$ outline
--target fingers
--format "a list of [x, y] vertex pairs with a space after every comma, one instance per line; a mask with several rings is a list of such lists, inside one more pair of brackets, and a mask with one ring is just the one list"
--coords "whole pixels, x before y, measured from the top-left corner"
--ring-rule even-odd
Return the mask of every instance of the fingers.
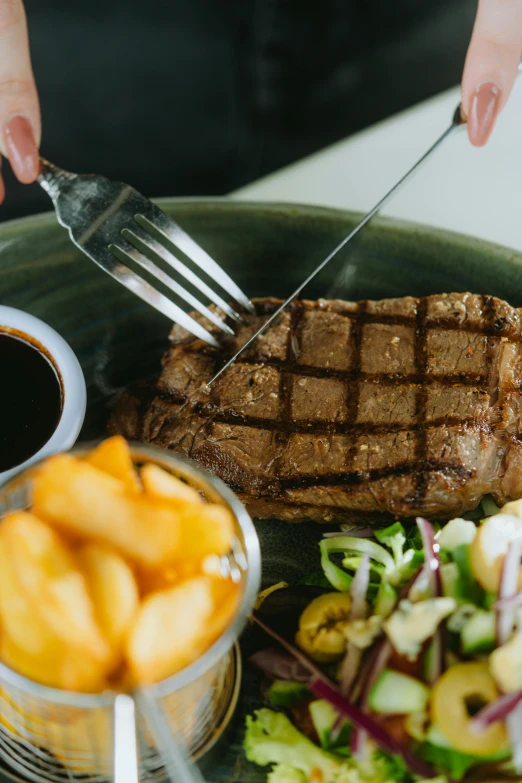
[[0, 150], [9, 160], [15, 174], [22, 183], [29, 183], [35, 180], [39, 171], [39, 161], [38, 146], [41, 132], [39, 104], [31, 66], [25, 13], [21, 0], [0, 0]]
[[[0, 173], [0, 204], [2, 204], [5, 198], [5, 186], [3, 178], [1, 172]], [[1, 167], [1, 157], [0, 159], [0, 169]]]
[[468, 133], [471, 143], [478, 147], [485, 144], [492, 132], [499, 113], [507, 101], [515, 80], [522, 53], [522, 0], [479, 0], [478, 11], [465, 65], [462, 87], [462, 106], [468, 120]]

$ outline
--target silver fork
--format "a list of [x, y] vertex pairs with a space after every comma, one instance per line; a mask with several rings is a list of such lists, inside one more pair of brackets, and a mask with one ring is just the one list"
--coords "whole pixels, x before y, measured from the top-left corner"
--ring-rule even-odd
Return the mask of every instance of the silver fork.
[[163, 265], [183, 277], [195, 289], [220, 309], [223, 315], [238, 323], [242, 323], [241, 314], [193, 271], [190, 266], [175, 254], [178, 249], [242, 308], [250, 312], [254, 311], [252, 303], [224, 270], [173, 220], [149, 200], [127, 184], [112, 181], [98, 175], [80, 175], [63, 170], [42, 158], [39, 183], [52, 199], [59, 223], [67, 229], [74, 244], [102, 269], [140, 298], [205, 342], [217, 347], [219, 343], [211, 333], [164, 294], [130, 267], [137, 265], [209, 320], [224, 333], [233, 335], [234, 331], [219, 314], [210, 309], [158, 264]]

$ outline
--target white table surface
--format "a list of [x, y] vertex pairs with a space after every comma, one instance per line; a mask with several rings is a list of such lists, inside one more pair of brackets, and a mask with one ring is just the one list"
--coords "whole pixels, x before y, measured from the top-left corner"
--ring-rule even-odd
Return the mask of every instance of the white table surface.
[[[463, 132], [448, 140], [436, 155], [392, 201], [383, 213], [389, 215], [462, 232], [522, 250], [522, 76], [516, 85], [508, 105], [499, 119], [494, 135], [485, 149], [472, 148]], [[436, 139], [449, 124], [460, 97], [459, 88], [454, 88], [373, 127], [336, 144], [231, 194], [232, 199], [297, 202], [365, 211], [373, 205]]]

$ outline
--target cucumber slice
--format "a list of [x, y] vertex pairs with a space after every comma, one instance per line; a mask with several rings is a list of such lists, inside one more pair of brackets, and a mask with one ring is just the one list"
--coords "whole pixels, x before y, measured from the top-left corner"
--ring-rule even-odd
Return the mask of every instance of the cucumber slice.
[[463, 654], [470, 654], [489, 653], [495, 648], [496, 642], [496, 632], [495, 613], [481, 610], [477, 610], [472, 616], [464, 625], [461, 631], [461, 645]]
[[499, 513], [501, 509], [495, 502], [492, 496], [488, 495], [483, 498], [481, 504], [483, 512], [486, 517], [492, 516]]
[[452, 597], [459, 601], [461, 593], [461, 577], [459, 569], [456, 563], [452, 562], [441, 565], [440, 569], [443, 591], [443, 596]]
[[282, 680], [275, 680], [270, 687], [268, 691], [268, 699], [273, 706], [280, 707], [285, 707], [292, 706], [309, 697], [309, 692], [306, 686], [301, 683], [297, 682]]
[[457, 564], [461, 578], [458, 583], [459, 595], [460, 600], [473, 603], [477, 605], [483, 605], [485, 596], [485, 592], [476, 581], [471, 562], [470, 550], [470, 546], [465, 544], [461, 544], [453, 550], [452, 555], [453, 561]]
[[399, 672], [387, 669], [382, 672], [370, 692], [368, 703], [373, 712], [389, 714], [406, 714], [425, 711], [430, 695], [430, 689], [421, 681]]
[[398, 598], [396, 590], [387, 582], [382, 582], [379, 586], [374, 608], [374, 614], [385, 618], [389, 616], [395, 607]]
[[324, 700], [317, 700], [309, 703], [309, 709], [311, 717], [322, 747], [327, 750], [331, 750], [338, 748], [347, 747], [351, 730], [350, 724], [345, 720], [343, 723], [340, 731], [334, 742], [331, 738], [331, 731], [337, 722], [339, 715], [337, 711], [332, 707], [330, 703]]

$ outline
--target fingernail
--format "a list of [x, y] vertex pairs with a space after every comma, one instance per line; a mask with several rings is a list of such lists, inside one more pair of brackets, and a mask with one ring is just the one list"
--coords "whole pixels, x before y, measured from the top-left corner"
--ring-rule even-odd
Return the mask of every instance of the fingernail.
[[494, 82], [486, 81], [477, 86], [472, 96], [468, 119], [468, 132], [471, 143], [477, 146], [481, 146], [485, 144], [489, 138], [493, 130], [500, 106], [501, 92], [500, 88]]
[[21, 183], [28, 184], [34, 182], [38, 176], [40, 164], [38, 151], [31, 126], [27, 118], [21, 115], [16, 115], [9, 120], [5, 126], [4, 131], [5, 143], [10, 164], [16, 176]]

